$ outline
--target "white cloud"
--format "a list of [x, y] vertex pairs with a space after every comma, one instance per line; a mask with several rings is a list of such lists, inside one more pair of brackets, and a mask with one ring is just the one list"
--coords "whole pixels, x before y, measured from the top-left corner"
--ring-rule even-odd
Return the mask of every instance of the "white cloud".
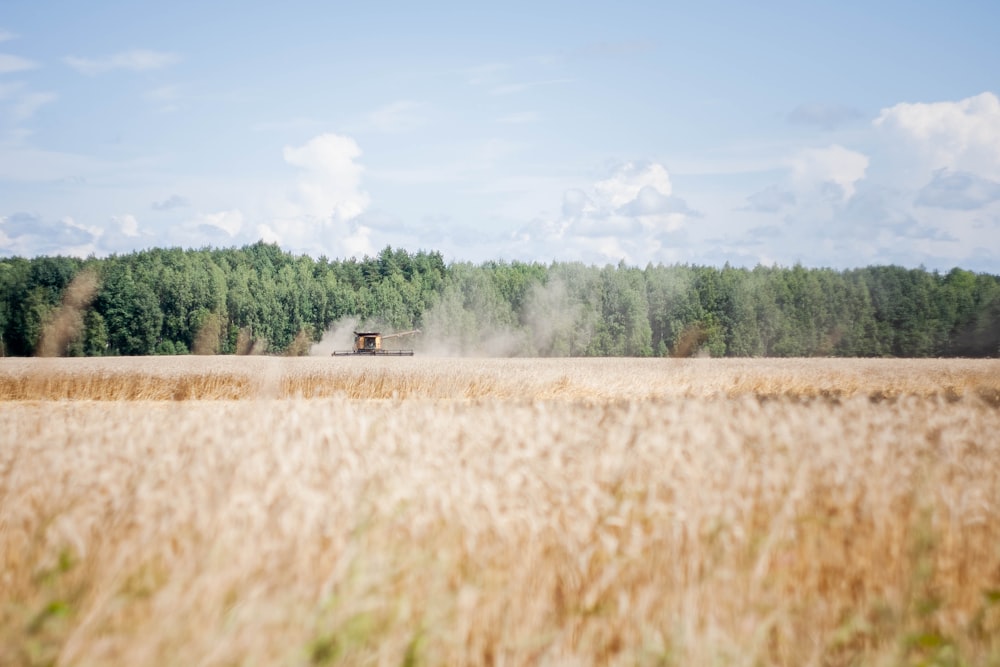
[[372, 229], [362, 225], [354, 229], [352, 233], [342, 239], [340, 245], [343, 248], [345, 256], [361, 257], [367, 255], [375, 255], [376, 249], [371, 239]]
[[358, 161], [363, 151], [351, 137], [328, 133], [317, 136], [300, 146], [286, 146], [282, 154], [288, 164], [298, 168], [294, 184], [282, 196], [272, 199], [269, 212], [255, 230], [259, 237], [276, 242], [293, 251], [340, 256], [346, 253], [373, 253], [369, 239], [372, 230], [358, 222], [358, 217], [369, 207], [370, 199], [361, 184], [364, 169]]
[[291, 198], [295, 214], [319, 219], [332, 218], [347, 220], [358, 216], [369, 205], [369, 195], [360, 188], [363, 167], [355, 161], [361, 156], [361, 150], [355, 141], [348, 137], [329, 133], [315, 137], [300, 147], [285, 146], [283, 153], [286, 162], [301, 169], [296, 191]]
[[112, 253], [127, 252], [144, 247], [164, 244], [164, 240], [156, 238], [152, 230], [141, 228], [138, 219], [132, 214], [112, 215], [105, 226], [99, 229], [94, 229], [96, 244], [101, 253]]
[[244, 220], [243, 213], [238, 209], [234, 209], [199, 215], [190, 223], [200, 228], [212, 228], [223, 231], [231, 238], [236, 237], [243, 228]]
[[655, 163], [646, 164], [629, 162], [621, 166], [607, 179], [595, 183], [593, 189], [603, 203], [612, 208], [618, 208], [636, 199], [642, 189], [646, 187], [653, 187], [662, 195], [669, 196], [672, 191], [672, 185], [667, 171], [662, 165]]
[[0, 42], [8, 41], [16, 38], [15, 34], [5, 30], [0, 29]]
[[269, 244], [281, 244], [282, 238], [279, 234], [266, 224], [258, 224], [256, 230], [256, 236], [261, 240]]
[[284, 218], [258, 224], [256, 228], [256, 237], [270, 243], [276, 243], [289, 251], [305, 253], [315, 256], [322, 254], [339, 257], [374, 255], [376, 250], [371, 238], [373, 230], [364, 225], [346, 223], [332, 219], [322, 220], [294, 219]]
[[114, 70], [143, 71], [163, 68], [174, 64], [180, 60], [179, 56], [173, 53], [148, 50], [131, 50], [97, 58], [83, 58], [72, 56], [65, 57], [63, 61], [72, 68], [86, 75], [91, 76]]
[[225, 247], [253, 242], [258, 238], [251, 234], [251, 225], [246, 222], [246, 216], [240, 208], [234, 208], [210, 213], [199, 213], [170, 228], [160, 232], [162, 239], [157, 239], [156, 243], [162, 245], [164, 241], [188, 248], [207, 247]]
[[672, 261], [679, 257], [668, 247], [683, 231], [686, 220], [701, 214], [689, 209], [684, 201], [672, 195], [673, 188], [668, 171], [663, 165], [655, 162], [628, 162], [614, 169], [610, 175], [586, 188], [572, 188], [564, 192], [560, 216], [542, 218], [514, 233], [513, 240], [522, 252], [530, 250], [536, 258], [550, 253], [554, 257], [593, 262], [615, 262], [624, 258], [627, 262]]
[[35, 62], [18, 56], [7, 54], [0, 54], [0, 74], [10, 73], [28, 70], [35, 69], [40, 66]]
[[79, 223], [72, 217], [64, 217], [58, 220], [53, 220], [39, 215], [26, 213], [16, 213], [0, 218], [0, 254], [25, 256], [25, 257], [60, 254], [81, 257], [85, 257], [97, 251], [96, 242], [102, 232], [99, 228], [91, 227]]
[[966, 171], [993, 178], [1000, 178], [1000, 99], [990, 91], [955, 102], [917, 103], [902, 103], [882, 110], [874, 122], [874, 126], [901, 138], [925, 160], [927, 170], [949, 169], [959, 171]]
[[820, 189], [829, 194], [829, 188], [831, 184], [840, 190], [840, 199], [847, 200], [854, 194], [856, 183], [864, 177], [869, 164], [869, 157], [861, 153], [850, 150], [838, 145], [832, 145], [825, 148], [811, 148], [802, 151], [790, 161], [793, 180], [799, 188], [810, 190]]
[[788, 160], [788, 178], [748, 198], [751, 212], [775, 215], [768, 236], [754, 235], [754, 228], [736, 236], [747, 244], [779, 256], [779, 261], [852, 266], [870, 263], [896, 263], [944, 268], [973, 261], [1000, 260], [994, 249], [1000, 245], [1000, 100], [989, 92], [956, 101], [899, 104], [883, 109], [865, 132], [854, 138], [865, 153], [838, 145], [800, 150]]
[[126, 214], [121, 216], [113, 216], [111, 219], [112, 223], [118, 226], [122, 235], [131, 238], [139, 237], [139, 230], [137, 218], [130, 214]]
[[921, 206], [957, 210], [976, 210], [1000, 200], [1000, 183], [966, 172], [943, 169], [935, 172], [931, 181], [918, 192], [915, 204]]

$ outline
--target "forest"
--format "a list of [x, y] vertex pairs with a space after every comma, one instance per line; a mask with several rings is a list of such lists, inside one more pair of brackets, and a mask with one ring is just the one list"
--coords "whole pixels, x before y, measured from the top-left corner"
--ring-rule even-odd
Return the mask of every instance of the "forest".
[[1000, 355], [1000, 276], [954, 269], [946, 273], [895, 266], [874, 266], [845, 270], [796, 266], [718, 267], [688, 265], [590, 266], [578, 263], [445, 262], [441, 253], [385, 248], [374, 257], [335, 259], [292, 254], [260, 241], [237, 249], [153, 249], [102, 258], [41, 257], [0, 259], [0, 353], [4, 356], [81, 356], [179, 354], [304, 354], [331, 329], [356, 326], [386, 331], [421, 328], [420, 349], [429, 353], [509, 356], [916, 357], [995, 357]]

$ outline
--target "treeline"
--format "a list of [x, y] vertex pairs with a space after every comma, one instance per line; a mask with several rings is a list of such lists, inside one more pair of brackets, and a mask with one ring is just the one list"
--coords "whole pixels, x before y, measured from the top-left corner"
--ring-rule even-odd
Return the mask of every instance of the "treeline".
[[1000, 277], [955, 269], [945, 274], [889, 265], [842, 271], [796, 267], [721, 268], [684, 265], [635, 267], [503, 262], [445, 264], [439, 252], [409, 252], [388, 247], [372, 258], [337, 260], [292, 255], [273, 245], [259, 243], [241, 248], [192, 250], [160, 249], [86, 260], [62, 257], [0, 259], [0, 351], [5, 355], [100, 356], [104, 355], [285, 353], [302, 355], [329, 330], [344, 321], [383, 330], [423, 329], [418, 345], [428, 352], [540, 356], [1000, 356]]

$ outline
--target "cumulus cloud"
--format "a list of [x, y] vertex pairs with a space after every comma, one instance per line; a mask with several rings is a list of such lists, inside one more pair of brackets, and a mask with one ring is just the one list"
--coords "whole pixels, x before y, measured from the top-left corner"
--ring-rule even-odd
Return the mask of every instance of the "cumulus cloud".
[[1000, 101], [994, 93], [987, 92], [956, 101], [902, 103], [883, 109], [872, 123], [873, 159], [865, 179], [858, 184], [858, 195], [826, 224], [825, 228], [850, 230], [850, 234], [865, 241], [876, 255], [870, 261], [897, 261], [913, 265], [919, 262], [940, 268], [961, 264], [983, 252], [993, 257], [994, 264], [1000, 257], [993, 248], [1000, 247], [1000, 134]]
[[300, 147], [285, 147], [283, 154], [285, 162], [302, 170], [293, 200], [299, 214], [315, 218], [334, 218], [342, 220], [350, 219], [360, 214], [369, 205], [369, 197], [360, 187], [363, 168], [356, 160], [361, 156], [361, 150], [355, 141], [348, 137], [329, 133], [315, 137]]
[[701, 213], [690, 208], [684, 200], [680, 198], [666, 195], [654, 186], [644, 186], [639, 191], [634, 199], [620, 208], [619, 212], [624, 214], [641, 218], [648, 216], [667, 216], [673, 214], [680, 214], [690, 217], [701, 217]]
[[855, 248], [842, 245], [845, 238], [865, 238], [869, 250], [874, 250], [873, 242], [884, 229], [883, 218], [887, 209], [874, 206], [883, 203], [882, 197], [873, 198], [867, 176], [870, 160], [869, 155], [835, 144], [824, 147], [810, 147], [797, 150], [785, 159], [786, 173], [780, 181], [745, 197], [746, 204], [734, 210], [756, 214], [753, 219], [731, 225], [714, 239], [715, 247], [710, 251], [712, 256], [745, 263], [777, 261], [787, 263], [799, 261], [821, 265], [843, 263], [842, 256], [861, 257]]
[[848, 106], [826, 103], [808, 103], [797, 106], [787, 117], [787, 121], [792, 124], [817, 126], [825, 130], [833, 130], [862, 118], [863, 114], [858, 110]]
[[115, 70], [142, 71], [165, 68], [178, 62], [180, 58], [177, 54], [166, 52], [139, 49], [132, 50], [95, 58], [84, 58], [73, 56], [64, 57], [63, 62], [79, 72], [88, 76], [92, 76]]
[[112, 223], [116, 224], [120, 229], [122, 235], [131, 238], [139, 237], [139, 230], [137, 218], [130, 214], [124, 214], [126, 215], [112, 217]]
[[992, 178], [1000, 178], [1000, 100], [990, 91], [955, 102], [917, 103], [902, 103], [882, 110], [873, 125], [900, 138], [918, 153], [930, 169], [948, 169], [973, 173]]
[[341, 256], [346, 251], [352, 254], [370, 254], [374, 252], [371, 242], [371, 228], [359, 222], [358, 217], [369, 207], [370, 199], [361, 184], [364, 169], [358, 160], [363, 152], [351, 137], [328, 133], [317, 136], [300, 146], [285, 146], [283, 155], [286, 162], [297, 169], [295, 183], [282, 199], [273, 204], [274, 212], [267, 220], [257, 225], [257, 235], [295, 251]]
[[171, 243], [189, 248], [210, 246], [217, 247], [227, 247], [256, 241], [258, 237], [252, 234], [252, 225], [247, 222], [244, 212], [240, 209], [236, 208], [208, 213], [199, 212], [170, 228], [165, 233]]
[[941, 169], [935, 171], [931, 181], [918, 192], [915, 202], [917, 206], [959, 210], [975, 210], [1000, 200], [1000, 183], [979, 176], [969, 172]]
[[94, 230], [96, 246], [99, 253], [113, 253], [128, 252], [144, 247], [156, 245], [163, 245], [163, 240], [156, 237], [152, 230], [141, 227], [137, 217], [128, 213], [118, 215], [112, 215], [104, 226]]
[[241, 206], [220, 207], [196, 212], [184, 211], [191, 203], [179, 194], [171, 194], [164, 199], [151, 201], [151, 210], [167, 214], [156, 216], [156, 224], [143, 226], [133, 213], [110, 215], [101, 224], [93, 228], [78, 224], [68, 217], [55, 222], [47, 218], [24, 213], [14, 214], [2, 219], [0, 250], [3, 254], [106, 253], [159, 245], [179, 245], [183, 247], [225, 247], [254, 242], [260, 238], [278, 243], [290, 251], [335, 256], [374, 254], [376, 244], [385, 244], [377, 229], [377, 217], [362, 216], [369, 204], [369, 197], [361, 186], [363, 169], [359, 161], [361, 150], [351, 138], [325, 133], [299, 146], [287, 146], [282, 156], [291, 169], [291, 181], [261, 195], [260, 201]]
[[100, 230], [80, 224], [71, 217], [65, 217], [58, 220], [52, 220], [36, 214], [17, 212], [5, 217], [0, 217], [0, 252], [7, 255], [33, 256], [59, 254], [84, 257], [96, 251], [95, 242], [100, 234]]
[[238, 209], [233, 209], [211, 213], [201, 214], [192, 219], [188, 224], [212, 236], [218, 236], [218, 231], [222, 232], [232, 240], [243, 230], [244, 222], [243, 212]]
[[517, 231], [512, 238], [523, 247], [538, 246], [553, 248], [553, 257], [580, 259], [584, 261], [648, 261], [652, 259], [669, 259], [657, 253], [672, 239], [676, 239], [687, 220], [701, 214], [689, 208], [685, 201], [675, 196], [669, 174], [664, 165], [654, 162], [628, 162], [613, 169], [609, 175], [585, 188], [571, 188], [564, 193], [559, 216], [539, 219]]
[[828, 196], [847, 200], [854, 194], [856, 183], [864, 177], [869, 164], [869, 158], [862, 153], [834, 144], [824, 148], [811, 148], [801, 151], [790, 162], [793, 179], [800, 188], [818, 190]]
[[621, 166], [608, 178], [594, 184], [593, 188], [598, 197], [603, 203], [612, 208], [618, 208], [635, 200], [641, 190], [646, 187], [652, 188], [665, 196], [669, 196], [672, 191], [672, 185], [667, 170], [662, 165], [655, 163], [636, 163], [630, 162]]

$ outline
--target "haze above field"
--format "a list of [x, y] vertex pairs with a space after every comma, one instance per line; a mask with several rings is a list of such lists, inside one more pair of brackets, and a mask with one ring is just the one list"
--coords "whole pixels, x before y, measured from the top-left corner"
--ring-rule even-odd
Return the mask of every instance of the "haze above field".
[[984, 1], [936, 5], [905, 3], [656, 3], [381, 3], [259, 2], [87, 3], [7, 1], [0, 19], [0, 256], [123, 252], [157, 246], [235, 246], [263, 238], [293, 252], [340, 257], [372, 255], [385, 246], [440, 250], [448, 260], [580, 260], [589, 263], [803, 264], [838, 268], [889, 263], [1000, 272], [1000, 100], [996, 75], [998, 6]]

